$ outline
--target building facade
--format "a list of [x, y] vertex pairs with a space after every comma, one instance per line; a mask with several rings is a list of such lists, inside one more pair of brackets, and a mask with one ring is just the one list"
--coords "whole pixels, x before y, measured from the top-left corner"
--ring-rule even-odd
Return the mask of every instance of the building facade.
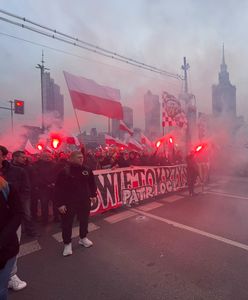
[[232, 119], [236, 119], [236, 87], [230, 83], [229, 77], [229, 73], [227, 71], [227, 66], [225, 62], [224, 50], [224, 46], [223, 45], [222, 62], [220, 67], [219, 78], [219, 82], [217, 85], [213, 85], [212, 88], [212, 112], [214, 117], [216, 118], [220, 117]]
[[157, 95], [152, 94], [149, 90], [144, 96], [144, 104], [145, 124], [145, 132], [146, 136], [152, 140], [153, 140], [157, 138], [162, 135], [161, 134], [160, 107], [159, 96]]
[[63, 124], [64, 116], [64, 97], [60, 92], [60, 88], [54, 81], [50, 76], [50, 72], [45, 72], [43, 75], [43, 99], [44, 111], [46, 128], [47, 127], [54, 124], [49, 124], [52, 123], [58, 123]]

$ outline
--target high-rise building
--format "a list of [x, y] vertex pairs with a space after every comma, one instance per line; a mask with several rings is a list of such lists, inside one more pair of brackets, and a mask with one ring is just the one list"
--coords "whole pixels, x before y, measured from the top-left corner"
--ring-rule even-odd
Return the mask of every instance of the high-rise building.
[[[123, 106], [123, 120], [126, 125], [131, 129], [133, 129], [133, 109], [129, 107], [125, 106]], [[122, 138], [123, 136], [122, 132], [119, 129], [120, 121], [115, 119], [112, 119], [112, 132], [113, 136]]]
[[144, 102], [145, 122], [145, 134], [151, 139], [155, 139], [161, 135], [161, 131], [160, 112], [160, 107], [159, 96], [157, 95], [152, 94], [149, 90], [144, 96]]
[[212, 88], [212, 108], [213, 116], [216, 117], [220, 117], [236, 119], [236, 87], [230, 83], [229, 77], [229, 73], [227, 71], [227, 66], [225, 62], [224, 50], [224, 46], [223, 44], [222, 62], [220, 68], [219, 78], [219, 82], [217, 85], [213, 85]]
[[[44, 111], [46, 122], [46, 123], [55, 122], [57, 121], [62, 123], [64, 119], [64, 97], [60, 92], [60, 88], [54, 81], [50, 76], [50, 72], [45, 72], [43, 75], [43, 99]], [[49, 122], [47, 115], [49, 114], [50, 115], [51, 121]], [[51, 125], [53, 124], [48, 124]]]

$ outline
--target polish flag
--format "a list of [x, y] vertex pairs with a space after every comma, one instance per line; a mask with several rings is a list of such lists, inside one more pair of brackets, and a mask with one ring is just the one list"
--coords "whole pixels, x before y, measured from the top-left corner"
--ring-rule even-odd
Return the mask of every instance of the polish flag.
[[69, 136], [65, 138], [66, 143], [68, 144], [77, 145], [75, 146], [80, 146], [80, 143], [77, 137], [75, 136]]
[[30, 154], [36, 154], [40, 152], [34, 148], [31, 143], [29, 139], [28, 139], [25, 146], [24, 150]]
[[120, 120], [119, 129], [127, 132], [131, 135], [133, 135], [134, 131], [127, 126], [122, 120]]
[[116, 139], [113, 137], [109, 135], [105, 134], [105, 143], [111, 145], [111, 144], [115, 144], [116, 146]]
[[118, 147], [127, 148], [128, 146], [126, 143], [117, 138], [114, 140], [116, 140], [116, 144]]
[[154, 148], [154, 145], [142, 132], [141, 137], [141, 143], [148, 146], [152, 148], [153, 146]]
[[132, 138], [130, 138], [128, 142], [128, 144], [129, 148], [136, 151], [140, 151], [144, 149], [143, 148], [137, 141]]
[[74, 109], [90, 112], [95, 114], [102, 115], [114, 119], [123, 120], [123, 113], [122, 106], [120, 102], [120, 91], [116, 89], [105, 86], [100, 85], [92, 80], [70, 74], [70, 73], [64, 71], [65, 78], [69, 91], [71, 99]]

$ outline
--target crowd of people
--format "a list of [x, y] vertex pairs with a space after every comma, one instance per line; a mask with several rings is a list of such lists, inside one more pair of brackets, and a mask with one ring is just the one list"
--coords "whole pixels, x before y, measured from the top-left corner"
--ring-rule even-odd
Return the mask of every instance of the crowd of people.
[[[71, 235], [74, 216], [78, 216], [80, 230], [79, 235], [79, 244], [85, 247], [90, 247], [94, 244], [87, 237], [88, 220], [92, 201], [96, 201], [97, 188], [92, 170], [101, 169], [111, 169], [134, 166], [169, 165], [180, 164], [184, 162], [180, 151], [175, 152], [169, 157], [160, 154], [155, 151], [149, 154], [132, 151], [117, 151], [113, 149], [104, 150], [100, 149], [87, 151], [83, 148], [79, 151], [52, 153], [42, 152], [38, 155], [31, 155], [20, 150], [10, 153], [5, 146], [0, 146], [0, 300], [6, 299], [8, 287], [16, 291], [26, 288], [27, 284], [17, 276], [17, 256], [21, 234], [34, 238], [39, 235], [36, 230], [36, 222], [40, 222], [45, 225], [52, 221], [61, 222], [62, 236], [64, 243], [63, 256], [72, 255]], [[186, 160], [188, 167], [190, 194], [193, 195], [193, 187], [197, 174], [192, 171], [195, 167], [194, 158], [191, 154]]]

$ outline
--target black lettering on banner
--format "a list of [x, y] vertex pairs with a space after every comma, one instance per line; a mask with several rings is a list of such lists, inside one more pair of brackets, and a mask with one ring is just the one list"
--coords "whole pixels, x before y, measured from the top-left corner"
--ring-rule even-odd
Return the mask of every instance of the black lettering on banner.
[[121, 205], [129, 204], [134, 202], [136, 203], [155, 196], [165, 194], [186, 186], [187, 184], [187, 176], [186, 165], [178, 165], [176, 166], [148, 167], [139, 168], [141, 167], [135, 167], [123, 170], [119, 169], [115, 171], [109, 170], [109, 173], [100, 170], [95, 172], [95, 176], [97, 187], [98, 200], [91, 209], [91, 213], [95, 213], [116, 207]]
[[158, 183], [162, 182], [162, 178], [163, 168], [156, 168], [158, 167], [154, 168], [155, 176], [155, 182]]
[[[155, 179], [154, 170], [150, 169], [147, 169], [146, 172], [145, 176], [146, 178], [146, 185], [153, 185], [155, 183]], [[149, 179], [152, 179], [152, 181], [149, 181]]]
[[116, 199], [114, 191], [114, 179], [115, 173], [108, 173], [99, 175], [98, 176], [96, 179], [96, 183], [99, 191], [101, 195], [101, 199], [102, 205], [103, 208], [107, 208], [110, 205], [114, 206], [115, 204], [116, 206]]
[[126, 188], [130, 188], [131, 190], [132, 186], [132, 170], [124, 170], [123, 173], [123, 179], [124, 187]]
[[143, 179], [145, 174], [145, 170], [143, 169], [135, 169], [134, 171], [133, 169], [133, 174], [135, 177], [137, 173], [138, 177], [138, 185], [141, 186], [142, 186], [143, 182], [142, 184], [143, 181], [141, 180]]

